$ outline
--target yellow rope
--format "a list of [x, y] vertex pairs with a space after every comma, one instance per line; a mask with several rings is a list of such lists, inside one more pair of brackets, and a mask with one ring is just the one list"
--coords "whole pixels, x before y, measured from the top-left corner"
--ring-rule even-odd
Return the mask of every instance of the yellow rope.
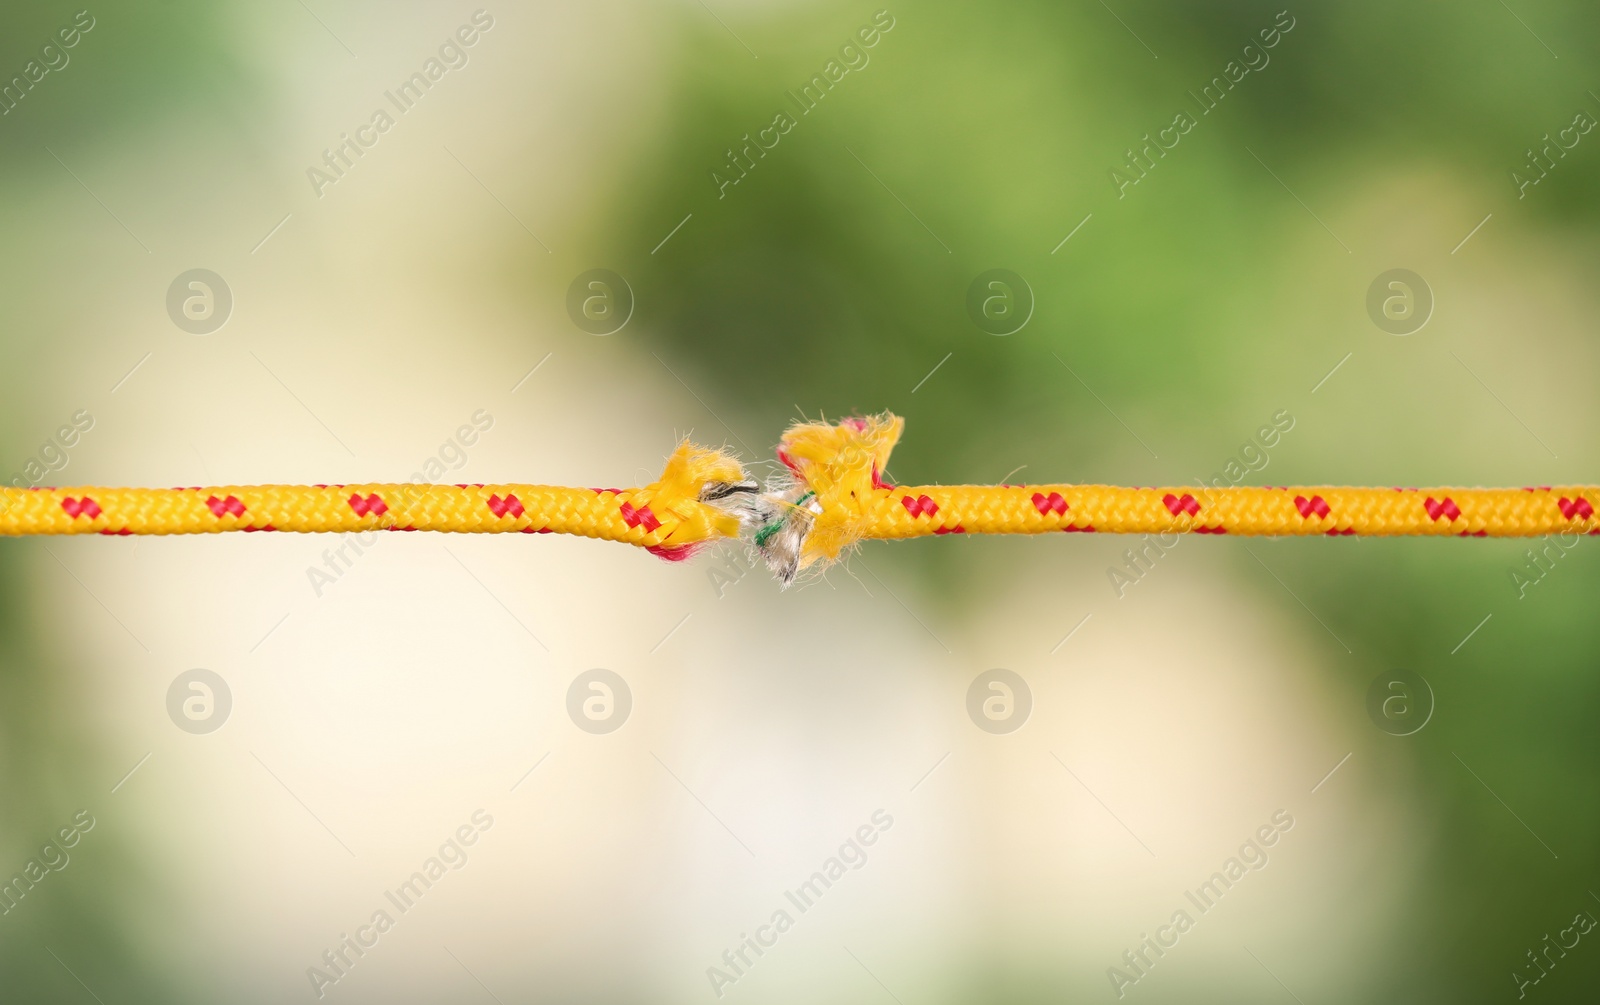
[[778, 454], [816, 494], [820, 511], [802, 548], [801, 565], [834, 558], [860, 539], [913, 537], [929, 534], [1087, 532], [1132, 533], [1200, 533], [1245, 535], [1417, 535], [1491, 537], [1600, 532], [1594, 513], [1600, 502], [1600, 487], [1497, 489], [1407, 489], [1316, 487], [1176, 487], [1130, 488], [1100, 485], [948, 486], [888, 486], [880, 478], [904, 422], [886, 414], [833, 424], [813, 423], [793, 427], [785, 436]]
[[667, 550], [738, 534], [738, 519], [697, 500], [705, 483], [742, 479], [742, 468], [730, 456], [684, 444], [673, 454], [661, 479], [640, 489], [578, 488], [516, 484], [484, 485], [372, 484], [301, 486], [277, 485], [147, 489], [83, 488], [0, 489], [0, 535], [57, 534], [182, 534], [230, 531], [365, 532], [372, 530], [478, 532], [566, 533]]
[[370, 484], [327, 486], [237, 486], [163, 489], [83, 488], [0, 489], [0, 535], [59, 534], [174, 534], [230, 531], [363, 532], [377, 529], [482, 532], [564, 533], [632, 543], [671, 560], [686, 557], [699, 544], [744, 533], [788, 579], [796, 568], [834, 559], [858, 541], [956, 533], [1201, 533], [1243, 535], [1403, 535], [1521, 537], [1560, 533], [1600, 534], [1600, 486], [1501, 489], [1407, 489], [1326, 487], [1130, 488], [1097, 485], [891, 486], [881, 477], [904, 423], [888, 415], [793, 426], [783, 437], [777, 456], [795, 473], [794, 482], [762, 494], [731, 455], [681, 443], [658, 481], [628, 490], [515, 484], [483, 485]]

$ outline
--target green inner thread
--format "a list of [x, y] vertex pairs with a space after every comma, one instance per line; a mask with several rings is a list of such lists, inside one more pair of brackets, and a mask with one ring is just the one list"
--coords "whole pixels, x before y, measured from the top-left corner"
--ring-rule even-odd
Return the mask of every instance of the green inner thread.
[[[760, 528], [754, 536], [754, 542], [757, 547], [764, 547], [768, 540], [782, 529], [786, 521], [783, 517]], [[814, 491], [808, 491], [796, 500], [794, 504], [797, 507], [803, 504], [814, 496]]]

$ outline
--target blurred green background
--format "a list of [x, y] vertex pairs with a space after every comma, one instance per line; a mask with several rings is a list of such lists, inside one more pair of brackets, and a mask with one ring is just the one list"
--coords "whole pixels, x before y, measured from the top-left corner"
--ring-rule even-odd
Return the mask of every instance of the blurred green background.
[[[764, 460], [788, 421], [888, 409], [907, 417], [895, 481], [1190, 483], [1245, 465], [1249, 484], [1556, 485], [1595, 482], [1600, 136], [1568, 127], [1600, 118], [1600, 10], [1577, 3], [1262, 5], [689, 2], [591, 5], [170, 3], [27, 7], [0, 15], [0, 109], [0, 441], [8, 483], [165, 485], [405, 480], [479, 408], [495, 420], [460, 468], [463, 481], [647, 482], [680, 434]], [[1295, 829], [1125, 995], [1160, 1002], [1588, 1000], [1600, 977], [1600, 938], [1548, 950], [1579, 911], [1600, 919], [1596, 592], [1600, 545], [1517, 541], [1186, 539], [1119, 591], [1129, 540], [946, 539], [866, 547], [845, 567], [786, 595], [732, 549], [681, 568], [584, 540], [386, 540], [317, 590], [327, 541], [243, 534], [240, 540], [13, 540], [0, 547], [0, 879], [17, 875], [84, 808], [97, 824], [0, 922], [0, 981], [13, 1001], [292, 1001], [318, 997], [308, 971], [477, 808], [496, 820], [470, 859], [324, 993], [351, 1001], [716, 999], [711, 969], [877, 808], [895, 818], [869, 857], [723, 994], [758, 1001], [1113, 1001], [1123, 958], [1280, 808]], [[589, 735], [565, 710], [570, 681], [592, 666], [619, 672], [633, 691], [632, 717], [615, 734]], [[973, 677], [998, 666], [1019, 672], [1032, 690], [1032, 717], [1014, 734], [980, 732], [964, 706]], [[214, 734], [183, 733], [166, 712], [172, 679], [200, 666], [229, 682], [234, 711]], [[194, 267], [222, 275], [235, 301], [223, 328], [194, 336], [167, 315], [168, 285]], [[590, 335], [568, 313], [569, 286], [594, 267], [621, 274], [635, 303], [621, 331]], [[1434, 301], [1426, 326], [1398, 337], [1368, 315], [1368, 287], [1391, 268], [1422, 276]], [[1426, 678], [1434, 700], [1422, 729], [1395, 737], [1367, 714], [1368, 686], [1400, 669]], [[1033, 311], [1019, 331], [990, 335], [967, 309], [973, 280], [1000, 268], [1025, 281]], [[1112, 171], [1184, 110], [1195, 123], [1137, 182], [1119, 189]], [[382, 107], [394, 122], [334, 183], [307, 175]], [[432, 59], [449, 64], [405, 112], [386, 97]], [[1194, 97], [1232, 62], [1253, 65], [1208, 113]], [[783, 111], [791, 123], [742, 171], [727, 162]], [[839, 79], [808, 112], [788, 94], [830, 72]], [[1264, 447], [1257, 430], [1287, 412], [1293, 427]], [[83, 410], [94, 423], [69, 445], [58, 430]]]

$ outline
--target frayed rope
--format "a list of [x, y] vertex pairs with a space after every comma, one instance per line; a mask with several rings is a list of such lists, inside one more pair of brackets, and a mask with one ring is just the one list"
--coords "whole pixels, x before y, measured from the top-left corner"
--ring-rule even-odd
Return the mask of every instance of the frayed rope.
[[98, 534], [116, 536], [270, 531], [330, 534], [379, 530], [542, 534], [561, 533], [633, 544], [674, 562], [717, 540], [743, 540], [786, 586], [802, 571], [835, 561], [863, 539], [904, 539], [928, 535], [1077, 533], [1251, 535], [1518, 537], [1600, 535], [1600, 487], [1590, 485], [1415, 489], [1324, 486], [1123, 487], [1091, 484], [891, 486], [882, 477], [903, 422], [888, 413], [828, 423], [810, 422], [790, 427], [776, 453], [788, 471], [762, 484], [730, 453], [680, 442], [657, 480], [640, 488], [584, 488], [531, 484], [427, 484], [251, 485], [160, 489], [99, 487], [0, 488], [0, 536]]
[[818, 422], [793, 425], [783, 436], [776, 454], [790, 473], [773, 478], [765, 485], [742, 474], [738, 481], [709, 481], [701, 488], [699, 501], [738, 520], [738, 538], [750, 546], [786, 588], [800, 571], [818, 563], [829, 564], [867, 535], [876, 501], [872, 490], [887, 488], [880, 477], [904, 424], [898, 416], [884, 415], [847, 418], [837, 425]]

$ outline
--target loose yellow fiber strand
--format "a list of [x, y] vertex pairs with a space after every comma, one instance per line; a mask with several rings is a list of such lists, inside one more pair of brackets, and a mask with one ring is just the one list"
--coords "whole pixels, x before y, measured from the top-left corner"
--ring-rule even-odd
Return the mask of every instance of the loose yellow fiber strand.
[[1083, 532], [1266, 535], [1530, 537], [1554, 533], [1600, 534], [1600, 487], [1457, 488], [1229, 487], [1130, 488], [1098, 485], [892, 486], [881, 477], [904, 423], [889, 414], [793, 427], [783, 437], [777, 456], [795, 474], [792, 482], [762, 492], [730, 454], [681, 444], [658, 481], [636, 489], [576, 488], [526, 484], [468, 485], [392, 484], [164, 488], [0, 488], [0, 535], [71, 534], [175, 534], [250, 531], [330, 532], [407, 531], [563, 533], [635, 544], [671, 560], [686, 557], [698, 546], [721, 538], [748, 538], [786, 579], [816, 561], [831, 561], [862, 539], [893, 539], [945, 534]]

